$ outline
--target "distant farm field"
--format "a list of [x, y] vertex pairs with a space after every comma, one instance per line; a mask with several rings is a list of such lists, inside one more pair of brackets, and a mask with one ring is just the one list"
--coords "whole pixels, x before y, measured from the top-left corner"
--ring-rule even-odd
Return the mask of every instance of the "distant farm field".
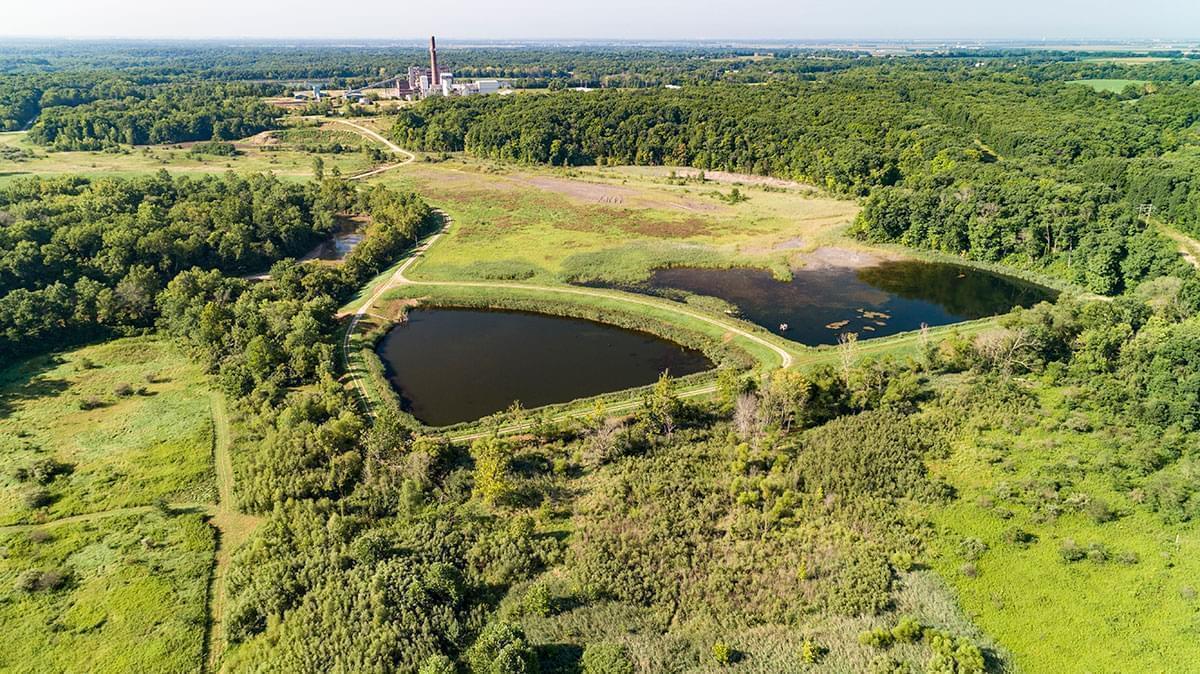
[[309, 153], [314, 149], [328, 150], [336, 142], [352, 149], [363, 147], [361, 138], [351, 132], [310, 128], [265, 132], [279, 136], [267, 136], [263, 134], [236, 142], [239, 154], [231, 157], [192, 153], [190, 147], [195, 144], [126, 148], [118, 152], [90, 151], [52, 152], [29, 141], [25, 133], [0, 133], [0, 186], [25, 176], [67, 174], [93, 177], [150, 175], [160, 170], [186, 174], [219, 174], [231, 170], [239, 172], [272, 172], [284, 179], [307, 180], [313, 176], [314, 156], [321, 156], [327, 174], [336, 169], [348, 176], [370, 169], [376, 164], [366, 155], [358, 151]]
[[1098, 92], [1102, 92], [1121, 93], [1127, 87], [1131, 85], [1140, 87], [1148, 83], [1148, 80], [1121, 79], [1083, 79], [1069, 81], [1068, 84], [1075, 84], [1087, 86]]
[[199, 515], [165, 516], [157, 512], [144, 512], [26, 530], [0, 532], [0, 584], [4, 588], [0, 608], [0, 630], [5, 644], [0, 649], [0, 671], [19, 673], [66, 672], [121, 674], [128, 672], [199, 672], [203, 662], [207, 586], [214, 547], [212, 530]]
[[719, 182], [676, 181], [639, 171], [620, 169], [539, 170], [502, 167], [472, 160], [457, 159], [439, 163], [418, 162], [384, 175], [383, 181], [415, 191], [450, 215], [454, 225], [418, 268], [417, 275], [430, 279], [522, 279], [559, 280], [578, 278], [637, 279], [653, 267], [668, 264], [752, 264], [783, 270], [792, 256], [834, 242], [853, 246], [839, 235], [853, 220], [858, 208], [854, 202], [831, 198], [807, 187], [787, 188]]
[[0, 371], [0, 520], [0, 524], [31, 522], [155, 503], [158, 498], [173, 502], [203, 503], [213, 499], [211, 404], [206, 379], [199, 367], [168, 343], [152, 337], [118, 340], [57, 355], [42, 356]]

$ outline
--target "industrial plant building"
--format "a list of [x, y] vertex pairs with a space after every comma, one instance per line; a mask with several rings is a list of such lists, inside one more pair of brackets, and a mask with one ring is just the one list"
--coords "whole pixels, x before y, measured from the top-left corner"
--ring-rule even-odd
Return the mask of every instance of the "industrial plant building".
[[498, 93], [502, 88], [506, 88], [499, 80], [488, 79], [457, 83], [452, 72], [441, 70], [438, 63], [436, 37], [430, 37], [430, 64], [428, 69], [417, 66], [408, 68], [407, 80], [396, 77], [396, 96], [400, 98], [415, 99], [441, 95], [442, 96], [488, 94]]
[[[508, 89], [507, 84], [495, 79], [484, 79], [467, 82], [456, 82], [453, 72], [440, 70], [435, 37], [430, 38], [429, 67], [411, 66], [405, 73], [355, 89], [346, 90], [341, 96], [353, 102], [367, 101], [367, 91], [384, 98], [392, 97], [403, 100], [418, 100], [433, 96], [461, 96], [494, 94]], [[320, 86], [314, 86], [311, 91], [297, 91], [294, 95], [295, 100], [320, 100], [325, 96], [333, 96], [332, 92], [323, 92]]]

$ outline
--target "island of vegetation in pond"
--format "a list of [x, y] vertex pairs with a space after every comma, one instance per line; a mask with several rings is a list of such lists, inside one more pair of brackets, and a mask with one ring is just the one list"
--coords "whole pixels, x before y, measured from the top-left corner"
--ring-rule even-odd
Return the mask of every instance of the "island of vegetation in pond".
[[505, 409], [518, 400], [525, 407], [542, 406], [652, 383], [666, 370], [673, 376], [692, 374], [711, 367], [710, 361], [701, 353], [648, 334], [586, 320], [521, 312], [453, 309], [411, 311], [406, 322], [392, 329], [379, 343], [378, 352], [406, 410], [425, 423], [435, 427], [476, 419]]
[[907, 260], [888, 261], [862, 268], [827, 266], [796, 270], [791, 281], [779, 281], [767, 270], [747, 268], [720, 269], [679, 267], [656, 270], [645, 284], [631, 289], [668, 296], [681, 292], [717, 297], [737, 307], [744, 318], [788, 338], [807, 345], [835, 344], [843, 333], [857, 333], [860, 338], [878, 337], [919, 329], [922, 325], [937, 326], [1004, 313], [1018, 306], [1027, 307], [1055, 297], [1057, 292], [1017, 279], [981, 270], [949, 264]]

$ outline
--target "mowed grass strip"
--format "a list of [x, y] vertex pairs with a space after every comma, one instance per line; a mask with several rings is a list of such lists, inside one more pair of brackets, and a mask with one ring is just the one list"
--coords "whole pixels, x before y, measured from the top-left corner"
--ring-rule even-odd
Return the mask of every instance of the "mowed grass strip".
[[168, 516], [152, 511], [139, 514], [105, 517], [88, 522], [65, 524], [40, 530], [0, 533], [0, 584], [4, 599], [0, 603], [0, 632], [4, 635], [0, 655], [0, 671], [17, 673], [76, 672], [123, 674], [130, 672], [199, 672], [203, 662], [207, 586], [214, 548], [213, 531], [198, 514]]
[[212, 461], [213, 427], [207, 381], [199, 367], [166, 341], [148, 336], [113, 341], [60, 354], [39, 357], [0, 371], [0, 519], [0, 524], [35, 522], [126, 507], [149, 505], [161, 499], [171, 502], [205, 503], [214, 500]]

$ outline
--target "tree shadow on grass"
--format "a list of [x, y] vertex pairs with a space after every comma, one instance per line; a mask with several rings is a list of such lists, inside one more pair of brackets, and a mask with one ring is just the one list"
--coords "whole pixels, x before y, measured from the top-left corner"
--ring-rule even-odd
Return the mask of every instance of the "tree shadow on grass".
[[50, 377], [46, 374], [61, 363], [61, 359], [53, 355], [46, 355], [0, 370], [0, 420], [9, 417], [22, 402], [48, 397], [56, 397], [70, 388], [70, 382], [66, 379]]
[[537, 660], [541, 674], [579, 674], [582, 670], [580, 661], [584, 650], [580, 645], [568, 643], [556, 643], [554, 644], [544, 644], [535, 646]]

